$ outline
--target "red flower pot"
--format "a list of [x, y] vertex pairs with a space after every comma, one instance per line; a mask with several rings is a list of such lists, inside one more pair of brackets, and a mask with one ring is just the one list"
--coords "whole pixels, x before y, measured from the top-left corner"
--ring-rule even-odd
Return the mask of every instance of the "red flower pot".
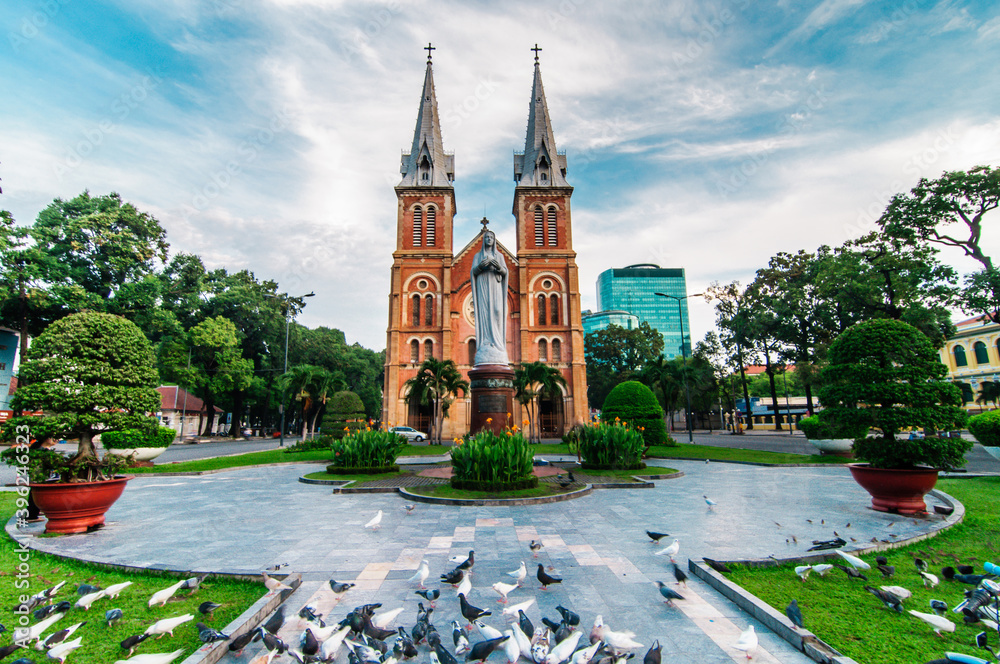
[[879, 511], [908, 514], [926, 513], [926, 506], [923, 497], [934, 488], [938, 477], [938, 469], [919, 467], [912, 469], [884, 469], [872, 468], [867, 464], [848, 464], [854, 480], [872, 496], [872, 509]]
[[46, 483], [30, 485], [34, 501], [47, 518], [45, 533], [82, 533], [92, 527], [105, 524], [105, 512], [115, 503], [122, 494], [127, 482], [133, 477], [129, 476], [94, 482], [74, 483]]

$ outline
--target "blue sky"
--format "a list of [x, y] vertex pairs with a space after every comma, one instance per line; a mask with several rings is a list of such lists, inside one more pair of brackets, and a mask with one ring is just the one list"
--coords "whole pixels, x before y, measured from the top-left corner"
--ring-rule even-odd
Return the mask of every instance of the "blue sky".
[[[456, 152], [456, 251], [474, 236], [485, 213], [505, 245], [513, 246], [512, 151], [523, 148], [535, 43], [540, 44], [543, 79], [558, 145], [568, 153], [573, 199], [573, 230], [584, 308], [596, 306], [595, 280], [603, 269], [644, 262], [686, 268], [690, 293], [716, 281], [747, 280], [777, 252], [840, 244], [869, 227], [892, 194], [945, 171], [999, 163], [1000, 92], [995, 73], [1000, 44], [1000, 8], [989, 2], [824, 0], [820, 1], [556, 2], [331, 2], [287, 0], [140, 0], [95, 2], [11, 0], [0, 5], [0, 88], [5, 91], [0, 124], [0, 206], [28, 224], [52, 198], [114, 191], [160, 219], [174, 250], [199, 253], [210, 267], [248, 268], [294, 294], [317, 291], [299, 321], [342, 328], [349, 339], [379, 350], [384, 346], [400, 150], [410, 147], [428, 43], [433, 41], [435, 78], [446, 149]], [[712, 306], [693, 300], [689, 308], [695, 340], [714, 325]], [[984, 243], [997, 256], [1000, 239], [994, 220]], [[944, 256], [961, 270], [974, 269], [956, 254]]]

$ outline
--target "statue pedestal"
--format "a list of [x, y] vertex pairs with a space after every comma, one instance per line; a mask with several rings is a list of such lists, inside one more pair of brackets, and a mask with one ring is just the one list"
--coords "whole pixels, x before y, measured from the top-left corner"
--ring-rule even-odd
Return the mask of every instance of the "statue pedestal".
[[471, 402], [471, 414], [470, 433], [474, 434], [486, 428], [499, 434], [505, 427], [516, 424], [509, 419], [513, 411], [514, 390], [513, 385], [514, 371], [507, 365], [479, 365], [469, 371]]

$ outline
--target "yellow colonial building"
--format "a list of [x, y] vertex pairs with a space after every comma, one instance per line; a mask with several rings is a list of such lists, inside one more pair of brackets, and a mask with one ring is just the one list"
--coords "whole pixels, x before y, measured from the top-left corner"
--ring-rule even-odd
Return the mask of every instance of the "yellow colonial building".
[[956, 334], [948, 340], [940, 351], [942, 361], [949, 369], [949, 378], [961, 387], [966, 410], [972, 413], [983, 412], [997, 407], [1000, 378], [1000, 326], [985, 316], [981, 316], [956, 323]]

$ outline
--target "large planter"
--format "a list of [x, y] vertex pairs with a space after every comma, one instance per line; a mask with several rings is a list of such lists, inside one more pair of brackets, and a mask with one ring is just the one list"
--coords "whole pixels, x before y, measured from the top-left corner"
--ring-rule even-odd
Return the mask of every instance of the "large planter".
[[867, 464], [847, 464], [855, 481], [872, 496], [872, 509], [879, 511], [906, 514], [926, 513], [926, 506], [923, 497], [935, 487], [939, 470], [926, 467], [920, 467], [912, 469], [886, 469], [872, 468]]
[[103, 525], [105, 521], [105, 512], [121, 497], [127, 482], [133, 477], [130, 476], [95, 482], [73, 483], [43, 483], [30, 485], [33, 499], [41, 511], [48, 518], [45, 533], [59, 533], [64, 534], [85, 532], [91, 527]]
[[853, 439], [808, 439], [809, 442], [821, 452], [821, 454], [826, 454], [842, 456], [851, 456], [853, 443]]
[[135, 461], [150, 461], [156, 458], [166, 451], [169, 447], [147, 447], [145, 448], [133, 448], [115, 449], [105, 448], [106, 452], [118, 456], [126, 457], [135, 456]]

